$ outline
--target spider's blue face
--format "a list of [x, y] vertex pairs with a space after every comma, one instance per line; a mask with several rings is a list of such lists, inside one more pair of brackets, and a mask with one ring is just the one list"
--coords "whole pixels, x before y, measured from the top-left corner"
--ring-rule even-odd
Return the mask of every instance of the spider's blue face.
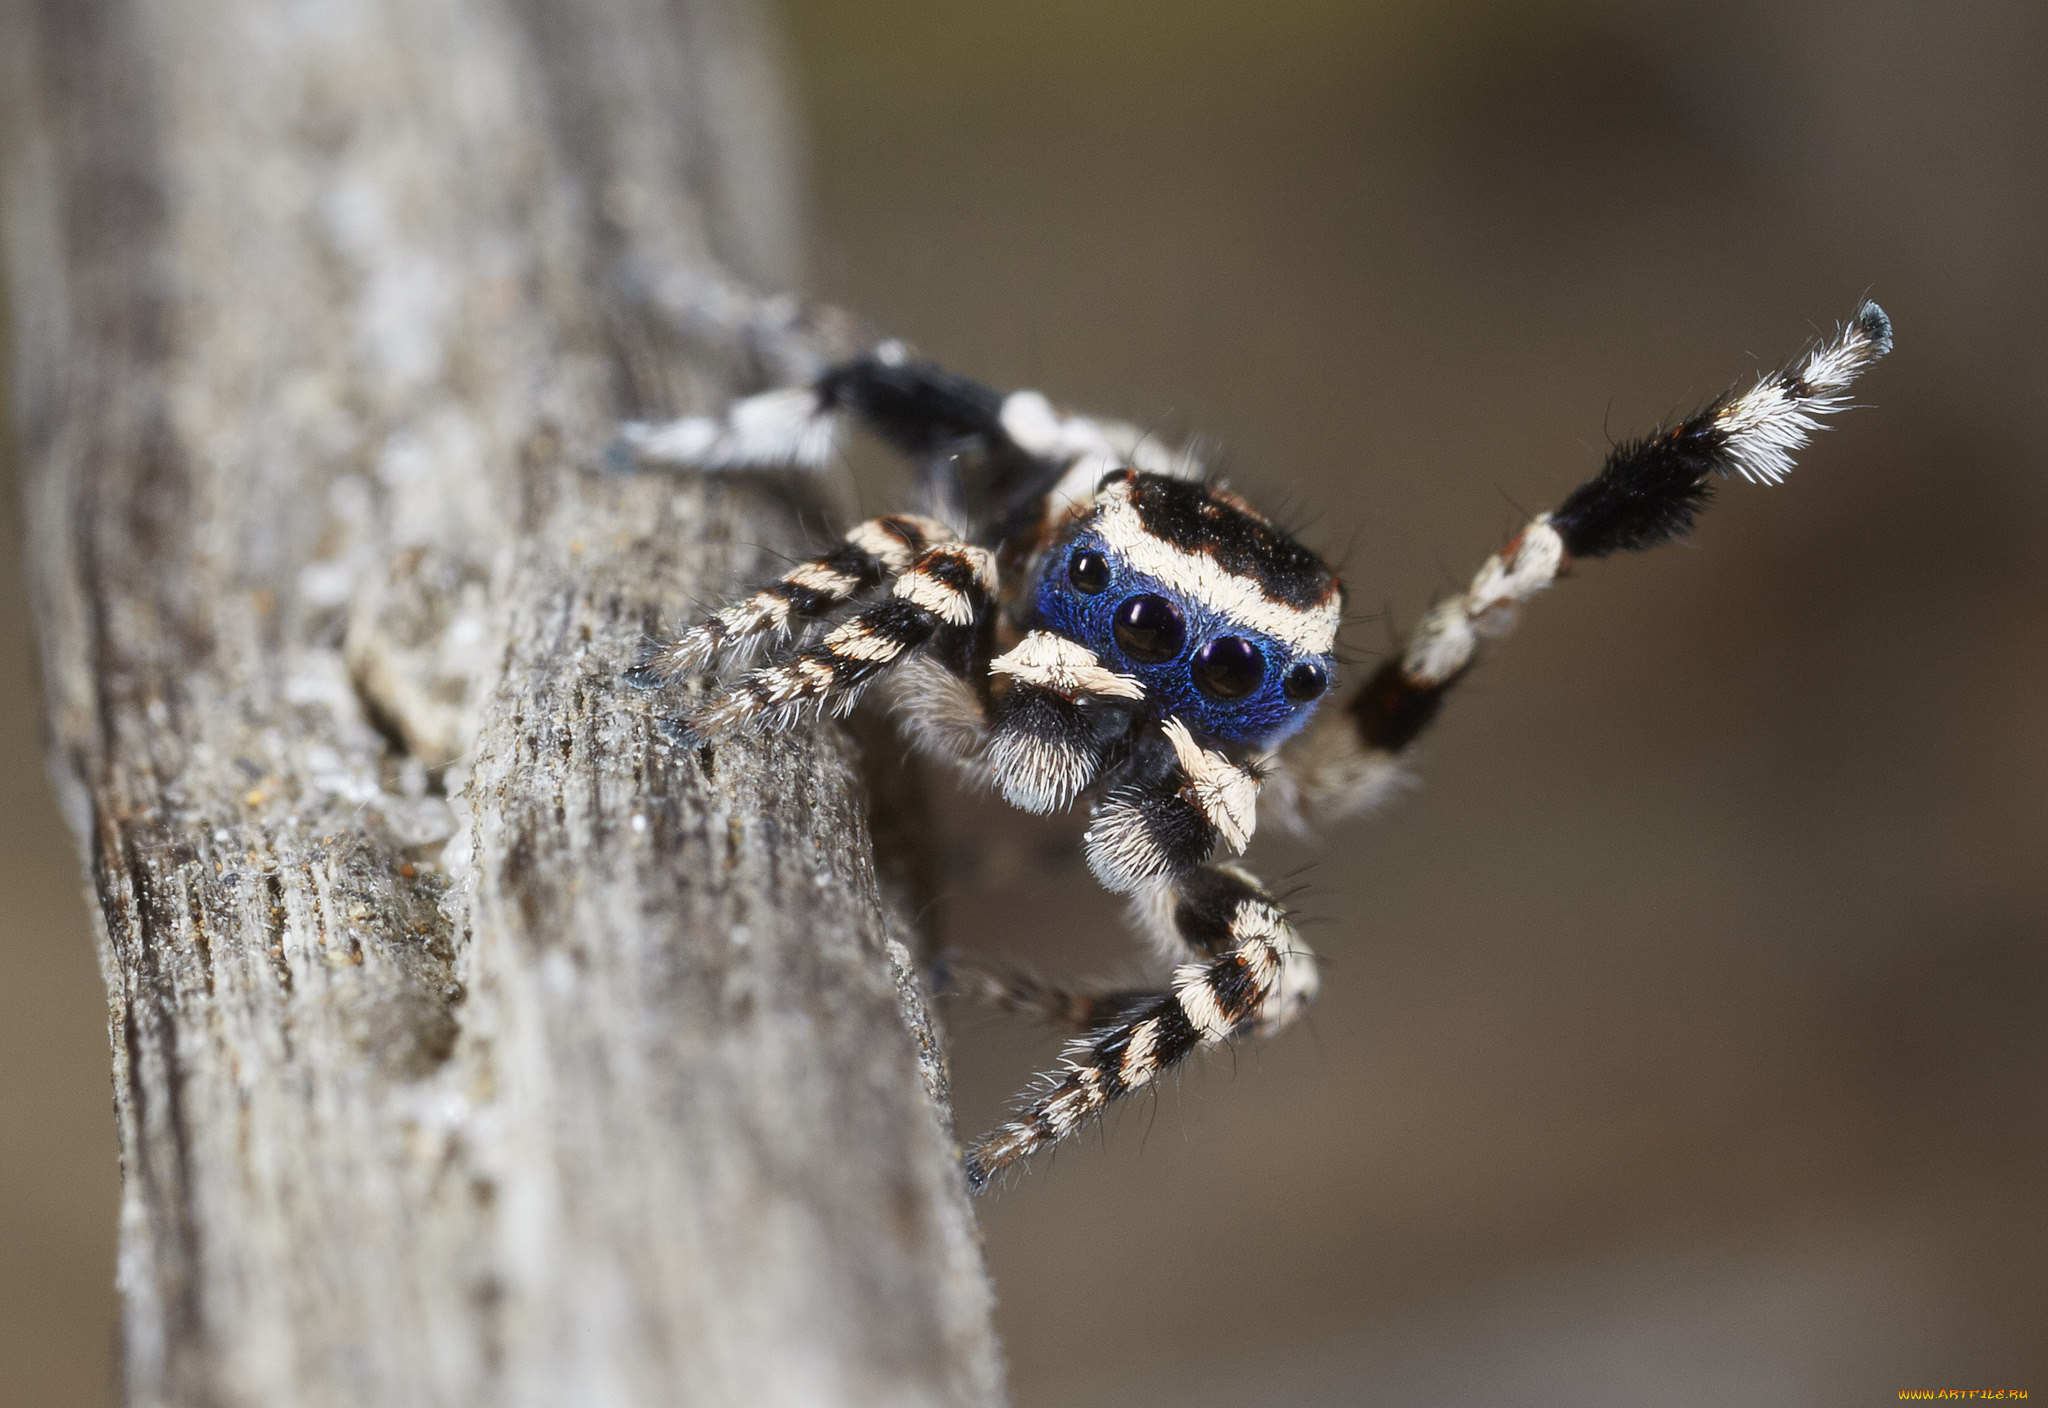
[[1044, 627], [1088, 647], [1104, 666], [1142, 681], [1153, 714], [1178, 717], [1198, 732], [1227, 742], [1277, 742], [1306, 724], [1333, 677], [1332, 649], [1339, 610], [1337, 581], [1326, 565], [1221, 490], [1152, 475], [1126, 473], [1105, 484], [1095, 509], [1048, 554], [1035, 594], [1036, 613]]

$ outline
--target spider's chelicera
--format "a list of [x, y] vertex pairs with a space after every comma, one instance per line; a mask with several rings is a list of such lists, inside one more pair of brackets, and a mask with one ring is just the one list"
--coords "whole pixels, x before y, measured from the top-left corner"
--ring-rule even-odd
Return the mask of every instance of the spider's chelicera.
[[1518, 608], [1581, 559], [1652, 547], [1685, 534], [1719, 476], [1777, 483], [1824, 413], [1843, 408], [1852, 379], [1891, 347], [1890, 323], [1872, 303], [1844, 328], [1791, 363], [1674, 426], [1614, 447], [1601, 470], [1490, 558], [1463, 593], [1433, 605], [1394, 653], [1331, 707], [1343, 592], [1334, 570], [1178, 450], [1127, 425], [1059, 412], [1038, 392], [1000, 393], [913, 358], [893, 342], [830, 369], [814, 383], [740, 400], [720, 415], [628, 428], [642, 462], [706, 471], [827, 465], [848, 421], [864, 423], [917, 464], [922, 511], [866, 520], [834, 548], [642, 655], [627, 678], [655, 690], [762, 644], [776, 652], [689, 710], [675, 730], [687, 742], [745, 729], [783, 729], [850, 708], [871, 684], [883, 687], [911, 745], [955, 765], [1023, 810], [1049, 813], [1088, 799], [1085, 858], [1105, 888], [1132, 896], [1135, 920], [1162, 958], [1157, 985], [1110, 990], [1046, 983], [1022, 971], [953, 965], [959, 991], [1051, 1019], [1080, 1033], [1015, 1118], [969, 1148], [965, 1173], [976, 1190], [1204, 1047], [1285, 1026], [1315, 995], [1317, 968], [1282, 907], [1248, 871], [1215, 856], [1242, 853], [1263, 815], [1298, 827], [1366, 812], [1400, 781], [1403, 756], [1488, 639], [1511, 628]]

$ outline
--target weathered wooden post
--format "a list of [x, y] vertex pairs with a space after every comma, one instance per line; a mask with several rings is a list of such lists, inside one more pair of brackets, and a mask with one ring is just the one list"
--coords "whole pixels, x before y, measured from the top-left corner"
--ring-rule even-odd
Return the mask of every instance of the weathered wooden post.
[[99, 906], [124, 1172], [120, 1265], [126, 1395], [133, 1404], [988, 1404], [1001, 1398], [986, 1282], [956, 1167], [919, 986], [878, 889], [850, 748], [836, 733], [678, 754], [615, 679], [640, 634], [794, 543], [793, 514], [773, 486], [723, 487], [598, 470], [620, 416], [676, 413], [816, 364], [835, 339], [742, 281], [787, 278], [795, 237], [790, 174], [750, 13], [707, 0], [9, 0], [0, 6], [0, 107], [13, 390], [56, 773]]

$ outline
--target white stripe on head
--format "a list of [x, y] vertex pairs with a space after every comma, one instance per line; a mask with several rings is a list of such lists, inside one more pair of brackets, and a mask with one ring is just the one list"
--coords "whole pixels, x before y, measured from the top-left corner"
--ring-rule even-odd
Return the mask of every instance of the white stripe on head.
[[1108, 545], [1134, 571], [1147, 575], [1224, 615], [1248, 629], [1278, 639], [1303, 654], [1326, 654], [1333, 648], [1341, 618], [1341, 602], [1333, 595], [1329, 602], [1304, 610], [1271, 598], [1256, 580], [1230, 572], [1209, 555], [1182, 550], [1148, 532], [1129, 496], [1129, 483], [1118, 483], [1099, 496], [1094, 526]]

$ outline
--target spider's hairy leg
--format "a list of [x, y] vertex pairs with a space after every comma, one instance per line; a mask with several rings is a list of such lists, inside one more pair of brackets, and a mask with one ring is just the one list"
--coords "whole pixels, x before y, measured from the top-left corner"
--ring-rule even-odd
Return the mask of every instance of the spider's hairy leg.
[[1219, 844], [1241, 855], [1256, 827], [1260, 776], [1224, 753], [1202, 746], [1179, 719], [1170, 717], [1140, 736], [1131, 754], [1114, 773], [1094, 809], [1084, 843], [1087, 861], [1099, 882], [1115, 893], [1140, 893], [1148, 885], [1185, 872], [1207, 859]]
[[1001, 415], [1006, 398], [998, 391], [912, 356], [903, 344], [893, 340], [834, 365], [807, 386], [779, 388], [733, 402], [719, 415], [685, 417], [664, 423], [631, 423], [622, 430], [623, 443], [645, 464], [712, 472], [794, 467], [817, 470], [832, 463], [846, 421], [855, 419], [906, 455], [921, 458], [973, 443], [989, 446], [1009, 443]]
[[1004, 520], [1042, 499], [1058, 505], [1086, 500], [1102, 476], [1125, 465], [1183, 478], [1199, 478], [1204, 469], [1191, 448], [1172, 448], [1153, 434], [1120, 422], [1063, 412], [1037, 391], [1001, 392], [912, 355], [901, 342], [890, 341], [830, 367], [808, 386], [781, 388], [733, 402], [722, 414], [624, 426], [620, 446], [639, 465], [710, 473], [786, 468], [825, 470], [834, 460], [848, 422], [860, 424], [918, 465], [924, 475], [923, 494], [936, 511], [987, 521]]
[[732, 687], [695, 710], [681, 722], [691, 741], [705, 741], [745, 727], [782, 728], [829, 710], [842, 713], [851, 708], [863, 687], [929, 644], [942, 630], [977, 627], [990, 608], [996, 583], [994, 556], [985, 549], [955, 542], [925, 550], [896, 578], [889, 598], [851, 616], [809, 646], [745, 674]]
[[1313, 958], [1295, 933], [1284, 910], [1259, 883], [1239, 867], [1201, 866], [1151, 887], [1152, 906], [1195, 959], [1176, 968], [1167, 987], [1149, 994], [1119, 994], [1120, 1009], [1066, 1047], [1061, 1065], [1046, 1075], [1040, 1091], [1011, 1120], [976, 1143], [966, 1154], [965, 1173], [971, 1189], [978, 1192], [1009, 1168], [1067, 1137], [1117, 1099], [1143, 1089], [1198, 1050], [1247, 1034], [1270, 1035], [1298, 1015], [1314, 996], [1318, 981]]
[[637, 658], [627, 677], [628, 684], [645, 689], [658, 688], [711, 665], [722, 652], [785, 633], [824, 617], [855, 598], [908, 570], [920, 554], [931, 548], [957, 542], [960, 536], [938, 520], [910, 515], [889, 515], [867, 520], [848, 532], [839, 546], [792, 569], [775, 582], [709, 616], [669, 642], [650, 646]]
[[1859, 373], [1892, 348], [1891, 323], [1876, 303], [1865, 303], [1843, 329], [1745, 391], [1727, 393], [1678, 425], [1614, 447], [1600, 471], [1551, 511], [1537, 515], [1501, 552], [1488, 560], [1464, 593], [1432, 606], [1399, 649], [1340, 708], [1326, 709], [1277, 759], [1276, 794], [1319, 822], [1367, 811], [1399, 784], [1402, 755], [1434, 719], [1445, 696], [1473, 665], [1483, 640], [1509, 632], [1521, 605], [1552, 584], [1577, 559], [1644, 550], [1683, 537], [1712, 496], [1714, 478], [1735, 475], [1760, 484], [1780, 482], [1826, 413], [1847, 408], [1846, 391]]
[[933, 969], [933, 990], [936, 994], [966, 999], [997, 1010], [1033, 1017], [1057, 1028], [1083, 1032], [1106, 1026], [1152, 1001], [1155, 989], [1086, 982], [1054, 982], [1016, 964], [1003, 963], [956, 951], [945, 952]]

